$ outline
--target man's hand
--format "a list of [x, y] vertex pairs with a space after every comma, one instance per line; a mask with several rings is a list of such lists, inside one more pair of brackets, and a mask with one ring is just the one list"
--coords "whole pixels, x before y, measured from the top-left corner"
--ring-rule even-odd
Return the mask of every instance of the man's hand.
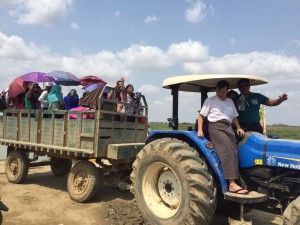
[[199, 138], [204, 138], [204, 134], [202, 130], [198, 130], [198, 133], [197, 134]]
[[236, 130], [238, 131], [236, 131], [238, 135], [238, 136], [243, 137], [245, 134], [244, 130], [240, 128], [238, 129]]
[[283, 96], [279, 96], [279, 100], [282, 102], [288, 99], [288, 95], [286, 94], [281, 95]]

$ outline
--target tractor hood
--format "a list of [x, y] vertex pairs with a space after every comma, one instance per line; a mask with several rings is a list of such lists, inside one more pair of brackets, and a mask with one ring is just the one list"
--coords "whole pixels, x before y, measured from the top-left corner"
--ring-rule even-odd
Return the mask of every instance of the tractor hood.
[[259, 166], [263, 165], [268, 166], [286, 168], [300, 170], [300, 141], [293, 140], [277, 139], [271, 139], [261, 134], [254, 132], [246, 132], [245, 137], [239, 145], [239, 162], [241, 168], [245, 168], [255, 166]]

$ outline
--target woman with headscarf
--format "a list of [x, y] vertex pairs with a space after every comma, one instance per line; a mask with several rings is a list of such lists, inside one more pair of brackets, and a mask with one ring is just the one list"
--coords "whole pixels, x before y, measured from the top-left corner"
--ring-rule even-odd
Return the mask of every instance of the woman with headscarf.
[[79, 103], [79, 98], [75, 89], [72, 89], [67, 96], [64, 97], [64, 99], [65, 105], [67, 110], [71, 110], [70, 109], [78, 107]]
[[48, 95], [49, 110], [60, 110], [64, 109], [63, 96], [62, 92], [61, 91], [61, 86], [57, 84], [56, 84], [52, 86], [51, 90]]

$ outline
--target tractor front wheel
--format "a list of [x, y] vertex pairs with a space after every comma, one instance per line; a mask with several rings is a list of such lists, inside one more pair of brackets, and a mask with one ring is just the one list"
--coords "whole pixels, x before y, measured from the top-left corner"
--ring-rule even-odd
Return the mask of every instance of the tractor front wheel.
[[176, 139], [164, 138], [152, 142], [146, 145], [139, 153], [133, 165], [133, 171], [131, 175], [132, 185], [132, 191], [135, 196], [138, 207], [146, 222], [153, 224], [196, 224], [207, 225], [211, 222], [216, 206], [216, 190], [212, 175], [209, 172], [207, 165], [204, 160], [200, 158], [197, 152], [186, 143]]

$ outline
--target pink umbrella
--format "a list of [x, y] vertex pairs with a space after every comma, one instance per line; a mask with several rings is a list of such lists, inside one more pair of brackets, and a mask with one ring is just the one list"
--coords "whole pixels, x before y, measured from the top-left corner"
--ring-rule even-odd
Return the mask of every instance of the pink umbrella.
[[99, 77], [90, 75], [88, 76], [86, 76], [80, 79], [80, 84], [84, 86], [92, 84], [100, 84], [105, 85], [108, 83], [106, 82]]
[[[80, 106], [75, 108], [70, 109], [70, 111], [83, 111], [90, 110], [90, 108]], [[71, 119], [77, 119], [77, 114], [70, 114], [69, 117]], [[85, 119], [89, 118], [88, 117], [85, 113], [82, 118]], [[91, 119], [94, 118], [94, 115], [93, 115]]]
[[9, 85], [8, 96], [11, 97], [15, 97], [20, 94], [20, 93], [25, 92], [26, 88], [28, 87], [28, 83], [30, 82], [26, 81], [25, 81], [20, 78], [17, 78], [13, 80]]

